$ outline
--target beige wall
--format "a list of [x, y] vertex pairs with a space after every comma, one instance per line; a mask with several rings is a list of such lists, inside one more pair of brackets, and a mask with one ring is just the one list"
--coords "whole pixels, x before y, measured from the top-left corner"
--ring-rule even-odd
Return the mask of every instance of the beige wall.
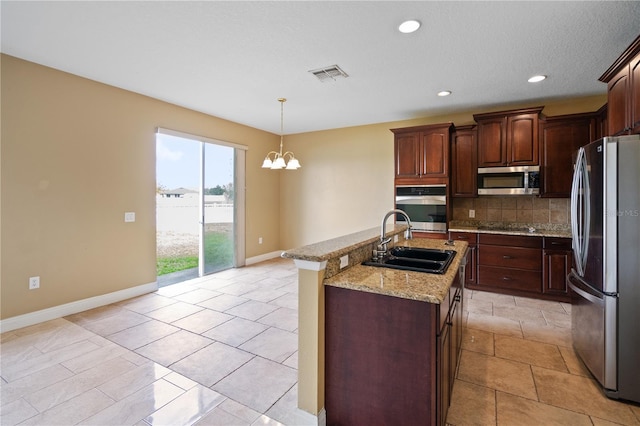
[[545, 105], [543, 113], [548, 116], [597, 111], [606, 101], [605, 87], [603, 84], [603, 95], [593, 96], [565, 101], [504, 105], [492, 108], [434, 116], [411, 120], [298, 134], [285, 137], [286, 148], [295, 152], [303, 167], [297, 171], [283, 172], [281, 186], [281, 214], [280, 218], [281, 240], [284, 249], [297, 247], [380, 225], [382, 216], [394, 206], [393, 183], [394, 178], [393, 149], [393, 135], [389, 129], [419, 125], [452, 122], [457, 125], [472, 124], [475, 113], [513, 109]]
[[[278, 148], [278, 136], [54, 70], [2, 55], [1, 160], [1, 315], [2, 319], [155, 281], [155, 127], [161, 127], [247, 145], [246, 208], [246, 257], [253, 257], [295, 247], [378, 226], [384, 213], [393, 207], [393, 135], [390, 128], [451, 121], [459, 125], [473, 123], [472, 114], [488, 109], [402, 121], [285, 136], [285, 149], [294, 151], [304, 167], [296, 171], [275, 171], [260, 169], [265, 153]], [[492, 110], [499, 110], [544, 104], [547, 115], [595, 111], [607, 101], [604, 95], [563, 102], [500, 106]], [[28, 291], [28, 277], [41, 276], [41, 289]], [[124, 211], [136, 211], [136, 223], [123, 223]]]
[[[1, 205], [1, 319], [7, 318], [156, 281], [155, 247], [155, 128], [161, 127], [247, 145], [246, 205], [247, 209], [247, 258], [279, 250], [279, 174], [259, 167], [266, 152], [277, 148], [279, 136], [182, 108], [143, 96], [3, 55], [1, 66]], [[28, 290], [29, 276], [41, 276], [40, 290]], [[123, 216], [126, 211], [136, 211], [136, 223], [124, 223]], [[259, 235], [265, 243], [257, 245]]]

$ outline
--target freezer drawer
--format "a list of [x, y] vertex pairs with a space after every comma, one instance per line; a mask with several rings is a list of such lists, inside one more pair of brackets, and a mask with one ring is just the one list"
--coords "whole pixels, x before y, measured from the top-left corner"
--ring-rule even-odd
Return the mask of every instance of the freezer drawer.
[[572, 271], [568, 278], [571, 291], [572, 335], [573, 345], [577, 353], [596, 379], [606, 389], [612, 391], [617, 390], [616, 315], [617, 297], [605, 295], [592, 288], [585, 283]]

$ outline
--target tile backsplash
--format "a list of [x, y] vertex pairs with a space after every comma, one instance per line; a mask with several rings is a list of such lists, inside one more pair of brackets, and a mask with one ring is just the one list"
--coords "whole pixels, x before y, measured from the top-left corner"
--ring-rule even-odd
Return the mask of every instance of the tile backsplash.
[[[476, 198], [453, 198], [453, 220], [460, 221], [484, 221], [514, 223], [566, 224], [570, 224], [570, 200], [563, 198], [541, 198], [533, 196], [480, 196]], [[475, 218], [469, 218], [469, 210], [475, 210]]]

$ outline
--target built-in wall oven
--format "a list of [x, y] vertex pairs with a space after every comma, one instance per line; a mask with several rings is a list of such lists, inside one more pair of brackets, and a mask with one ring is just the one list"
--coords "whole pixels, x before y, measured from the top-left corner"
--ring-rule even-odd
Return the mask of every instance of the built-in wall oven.
[[[410, 218], [414, 231], [446, 233], [447, 227], [447, 208], [446, 185], [418, 185], [414, 186], [396, 186], [396, 208], [405, 211]], [[406, 222], [403, 216], [398, 214], [396, 217], [396, 223], [401, 223]]]

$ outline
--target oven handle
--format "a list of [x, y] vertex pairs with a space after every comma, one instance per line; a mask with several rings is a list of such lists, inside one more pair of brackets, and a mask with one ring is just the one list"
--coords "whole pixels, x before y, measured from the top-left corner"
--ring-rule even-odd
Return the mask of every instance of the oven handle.
[[426, 205], [446, 205], [446, 196], [422, 196], [418, 197], [406, 196], [396, 196], [396, 204]]

